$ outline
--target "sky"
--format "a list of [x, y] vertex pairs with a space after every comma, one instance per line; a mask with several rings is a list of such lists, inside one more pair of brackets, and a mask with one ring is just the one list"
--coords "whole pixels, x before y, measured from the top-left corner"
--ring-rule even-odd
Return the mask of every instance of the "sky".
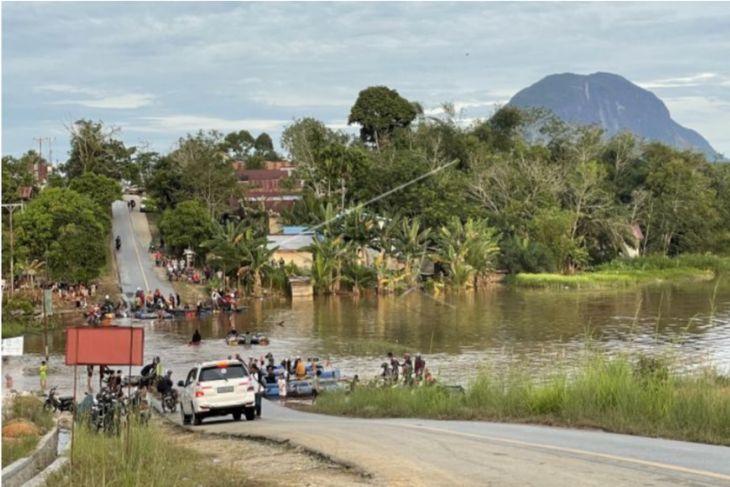
[[498, 104], [505, 104], [516, 92], [553, 73], [571, 72], [585, 74], [599, 71], [616, 73], [656, 93], [666, 103], [675, 121], [702, 134], [718, 152], [730, 153], [730, 3], [244, 3], [2, 2], [2, 154], [19, 155], [37, 146], [34, 137], [53, 137], [54, 162], [66, 160], [69, 137], [64, 125], [84, 117], [119, 127], [124, 142], [167, 153], [182, 135], [200, 130], [268, 132], [277, 143], [282, 130], [296, 118], [315, 117], [333, 128], [347, 129], [347, 115], [360, 90], [373, 85], [385, 85], [436, 113], [443, 102], [453, 102], [467, 120], [489, 116]]

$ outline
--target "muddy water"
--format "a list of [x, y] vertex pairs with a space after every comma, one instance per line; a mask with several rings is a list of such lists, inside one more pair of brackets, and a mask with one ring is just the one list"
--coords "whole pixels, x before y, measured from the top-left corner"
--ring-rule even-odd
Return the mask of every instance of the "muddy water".
[[[449, 382], [465, 382], [473, 372], [475, 366], [486, 358], [503, 363], [516, 355], [529, 357], [537, 365], [562, 357], [577, 355], [589, 336], [605, 348], [618, 351], [632, 347], [653, 350], [671, 348], [680, 353], [686, 365], [712, 362], [726, 370], [730, 370], [730, 278], [718, 284], [714, 282], [660, 285], [628, 290], [592, 291], [558, 290], [530, 290], [502, 287], [474, 293], [435, 297], [415, 292], [401, 297], [338, 297], [299, 301], [278, 300], [252, 301], [246, 313], [232, 315], [218, 314], [198, 320], [152, 321], [118, 320], [118, 324], [133, 324], [146, 329], [145, 356], [161, 356], [164, 365], [175, 372], [174, 378], [181, 378], [193, 363], [239, 353], [246, 358], [272, 352], [276, 358], [317, 356], [329, 360], [348, 374], [358, 373], [363, 378], [374, 376], [389, 349], [400, 355], [405, 351], [424, 353], [429, 367]], [[38, 388], [37, 370], [43, 345], [43, 336], [26, 336], [26, 356], [11, 357], [5, 368], [11, 372], [18, 388]], [[70, 391], [73, 375], [63, 364], [65, 333], [58, 331], [50, 336], [51, 357], [48, 383]], [[239, 331], [262, 331], [271, 337], [271, 345], [264, 347], [227, 347], [222, 339], [231, 325], [231, 319]], [[186, 344], [197, 327], [205, 340], [201, 347], [191, 348]], [[85, 372], [79, 370], [79, 389], [85, 385]]]

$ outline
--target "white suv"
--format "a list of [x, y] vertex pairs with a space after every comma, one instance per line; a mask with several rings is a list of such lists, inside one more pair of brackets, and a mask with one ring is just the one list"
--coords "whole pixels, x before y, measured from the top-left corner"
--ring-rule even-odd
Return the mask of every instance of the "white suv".
[[244, 413], [247, 420], [255, 420], [255, 397], [253, 381], [245, 365], [237, 360], [224, 360], [215, 362], [206, 362], [199, 364], [189, 372], [186, 381], [178, 381], [178, 386], [182, 388], [182, 392], [180, 401], [183, 424], [190, 424], [192, 419], [194, 425], [200, 425], [205, 417], [233, 414], [233, 419], [239, 421]]

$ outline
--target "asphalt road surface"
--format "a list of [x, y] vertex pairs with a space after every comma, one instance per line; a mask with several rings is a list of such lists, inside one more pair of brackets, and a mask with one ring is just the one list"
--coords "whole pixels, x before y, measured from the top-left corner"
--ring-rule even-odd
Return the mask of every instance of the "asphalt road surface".
[[[273, 402], [264, 401], [263, 417], [252, 422], [234, 422], [230, 417], [206, 419], [201, 427], [189, 426], [193, 430], [247, 436], [262, 436], [278, 440], [287, 440], [361, 469], [373, 475], [384, 486], [534, 486], [557, 487], [580, 486], [730, 486], [730, 448], [675, 441], [620, 435], [588, 430], [574, 430], [539, 426], [478, 422], [407, 419], [352, 419], [306, 413], [284, 408]], [[173, 422], [181, 424], [180, 412], [166, 415]]]
[[[408, 419], [372, 420], [333, 417], [290, 410], [265, 400], [263, 418], [250, 422], [234, 422], [230, 417], [209, 419], [194, 430], [286, 440], [360, 469], [373, 475], [378, 482], [390, 486], [520, 486], [569, 487], [576, 486], [657, 487], [672, 486], [730, 486], [730, 448], [724, 447], [613, 434], [595, 431], [497, 423]], [[122, 239], [122, 250], [117, 254], [122, 288], [125, 293], [134, 293], [138, 286], [145, 290], [159, 288], [165, 296], [173, 290], [155, 276], [153, 260], [148, 252], [150, 234], [146, 217], [136, 209], [131, 213], [124, 202], [116, 202], [113, 207], [113, 229]], [[166, 416], [172, 421], [181, 423], [178, 413]]]
[[[125, 201], [118, 201], [112, 204], [114, 237], [120, 236], [122, 243], [121, 250], [117, 252], [117, 259], [121, 287], [127, 297], [132, 297], [138, 288], [145, 291], [159, 289], [163, 296], [167, 296], [174, 291], [169, 284], [160, 280], [155, 273], [155, 265], [152, 254], [148, 252], [151, 237], [146, 215], [139, 212], [139, 197], [125, 196]], [[132, 212], [128, 209], [126, 201], [133, 198], [137, 200], [137, 206]]]

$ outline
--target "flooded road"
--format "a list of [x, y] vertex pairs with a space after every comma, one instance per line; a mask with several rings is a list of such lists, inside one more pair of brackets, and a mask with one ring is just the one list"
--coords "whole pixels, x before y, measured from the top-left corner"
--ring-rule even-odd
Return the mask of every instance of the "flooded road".
[[[682, 356], [681, 362], [688, 366], [711, 363], [730, 371], [730, 278], [719, 282], [688, 282], [624, 290], [595, 291], [518, 289], [502, 287], [476, 292], [435, 297], [415, 292], [401, 297], [336, 297], [297, 301], [278, 299], [251, 301], [245, 313], [212, 315], [201, 319], [152, 321], [117, 320], [117, 324], [131, 324], [146, 328], [145, 355], [149, 359], [159, 354], [165, 367], [175, 371], [174, 379], [182, 378], [193, 363], [239, 353], [245, 358], [273, 353], [277, 360], [295, 356], [327, 358], [346, 375], [358, 374], [364, 379], [374, 376], [389, 350], [400, 356], [406, 351], [424, 353], [429, 368], [447, 382], [466, 383], [478, 364], [488, 360], [494, 363], [507, 363], [516, 356], [528, 358], [534, 365], [577, 356], [588, 339], [611, 351], [640, 348], [652, 351], [672, 349]], [[11, 357], [5, 368], [13, 375], [17, 389], [38, 389], [37, 371], [43, 348], [43, 335], [26, 336], [25, 357]], [[49, 386], [58, 385], [65, 391], [71, 391], [72, 371], [64, 366], [65, 332], [59, 329], [50, 335], [51, 357], [48, 380]], [[239, 332], [262, 331], [270, 337], [271, 345], [262, 347], [228, 347], [223, 339], [233, 322]], [[187, 345], [196, 327], [203, 336], [203, 346], [192, 348]], [[79, 368], [79, 391], [85, 384], [85, 372]]]

